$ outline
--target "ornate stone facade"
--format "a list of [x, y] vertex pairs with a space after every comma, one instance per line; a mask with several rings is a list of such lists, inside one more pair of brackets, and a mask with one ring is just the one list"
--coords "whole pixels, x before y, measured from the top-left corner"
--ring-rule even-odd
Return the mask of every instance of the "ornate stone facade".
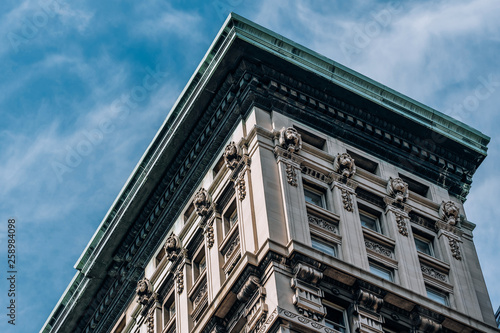
[[333, 166], [334, 173], [335, 172], [343, 176], [343, 177], [350, 178], [356, 173], [356, 168], [354, 159], [347, 153], [344, 153], [340, 154], [339, 152], [335, 158]]
[[198, 215], [203, 217], [207, 215], [211, 209], [212, 201], [211, 203], [211, 198], [208, 192], [203, 188], [201, 188], [195, 195], [193, 202], [196, 212]]
[[400, 178], [399, 177], [395, 178], [390, 177], [388, 182], [387, 189], [387, 193], [396, 200], [397, 203], [405, 203], [408, 198], [408, 184], [405, 182]]
[[289, 128], [282, 128], [280, 131], [279, 138], [279, 142], [281, 146], [282, 147], [290, 152], [292, 152], [296, 153], [300, 151], [302, 147], [302, 140], [301, 136], [297, 131], [297, 130], [292, 127], [287, 127]]

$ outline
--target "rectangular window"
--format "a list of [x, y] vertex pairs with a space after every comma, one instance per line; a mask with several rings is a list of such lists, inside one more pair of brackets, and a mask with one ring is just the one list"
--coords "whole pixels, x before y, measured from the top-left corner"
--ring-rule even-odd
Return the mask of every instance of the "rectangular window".
[[348, 332], [347, 325], [346, 326], [347, 321], [345, 315], [345, 311], [333, 307], [327, 306], [326, 307], [325, 326], [336, 330], [342, 333], [346, 333]]
[[382, 278], [392, 282], [394, 281], [394, 277], [393, 270], [385, 267], [381, 265], [370, 262], [369, 264], [370, 268], [370, 272]]
[[429, 191], [429, 186], [423, 184], [401, 174], [399, 174], [399, 177], [408, 184], [408, 187], [409, 191], [416, 193], [424, 197], [428, 197]]
[[234, 225], [238, 223], [238, 218], [236, 200], [233, 200], [228, 207], [224, 212], [224, 235], [227, 235], [228, 233]]
[[356, 167], [358, 167], [367, 171], [374, 174], [377, 174], [378, 165], [377, 163], [351, 151], [347, 150], [347, 152], [355, 161]]
[[336, 246], [321, 239], [314, 237], [311, 238], [313, 248], [332, 256], [336, 257], [337, 253]]
[[377, 216], [364, 212], [360, 211], [360, 215], [361, 225], [364, 227], [380, 233], [381, 233], [381, 228], [379, 219]]
[[414, 234], [414, 240], [417, 250], [418, 251], [422, 253], [426, 254], [430, 256], [434, 256], [434, 253], [431, 240], [425, 238], [418, 235]]
[[175, 318], [176, 311], [175, 300], [175, 294], [172, 292], [163, 306], [163, 327], [165, 327], [171, 323]]
[[448, 306], [449, 306], [448, 294], [447, 296], [447, 294], [437, 290], [430, 287], [426, 287], [427, 295], [427, 297], [443, 305]]
[[324, 192], [320, 189], [313, 188], [309, 186], [305, 185], [304, 186], [304, 191], [305, 201], [315, 205], [322, 208], [326, 208], [325, 196]]
[[204, 272], [206, 268], [206, 260], [204, 247], [198, 251], [198, 252], [193, 260], [193, 281], [196, 281]]

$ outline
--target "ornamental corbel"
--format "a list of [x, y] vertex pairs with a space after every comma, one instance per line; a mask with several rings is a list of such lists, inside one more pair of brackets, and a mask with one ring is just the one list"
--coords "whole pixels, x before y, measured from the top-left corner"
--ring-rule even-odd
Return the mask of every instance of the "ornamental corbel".
[[295, 292], [292, 299], [292, 302], [296, 307], [300, 314], [315, 321], [319, 321], [326, 315], [326, 310], [322, 303], [322, 299], [324, 295], [323, 291], [317, 286], [319, 282], [323, 277], [323, 273], [312, 267], [299, 263], [294, 270], [294, 276], [291, 280], [291, 286]]
[[233, 142], [230, 142], [225, 148], [223, 155], [225, 162], [226, 166], [231, 170], [234, 170], [237, 166], [242, 158], [242, 155], [240, 150], [238, 146]]
[[413, 311], [410, 316], [412, 323], [412, 333], [438, 333], [443, 329], [441, 324], [444, 320], [444, 316], [422, 307], [417, 305]]
[[181, 251], [181, 242], [179, 237], [173, 233], [172, 233], [167, 239], [164, 245], [164, 249], [168, 260], [173, 262], [177, 260]]
[[280, 146], [291, 153], [295, 153], [299, 152], [302, 147], [302, 141], [301, 136], [296, 129], [292, 127], [282, 128], [279, 135], [279, 142]]
[[153, 288], [151, 283], [148, 279], [144, 277], [144, 278], [138, 281], [137, 284], [136, 289], [136, 293], [138, 297], [137, 302], [143, 305], [144, 307], [143, 313], [144, 312], [145, 313], [150, 304], [157, 300], [157, 294], [153, 292]]
[[193, 201], [194, 206], [197, 214], [202, 217], [204, 217], [208, 215], [212, 207], [212, 202], [211, 197], [207, 191], [203, 188], [201, 188], [195, 195]]
[[390, 177], [387, 186], [387, 192], [390, 197], [394, 199], [396, 203], [402, 204], [407, 201], [409, 194], [408, 188], [408, 184], [401, 179], [400, 177], [394, 178]]
[[447, 223], [452, 226], [454, 226], [457, 224], [458, 220], [459, 213], [459, 209], [455, 203], [451, 201], [442, 201], [439, 211], [439, 215], [441, 219]]
[[333, 166], [333, 170], [337, 173], [343, 177], [348, 178], [352, 178], [352, 177], [356, 172], [355, 160], [347, 153], [344, 153], [340, 154], [339, 152], [335, 158]]

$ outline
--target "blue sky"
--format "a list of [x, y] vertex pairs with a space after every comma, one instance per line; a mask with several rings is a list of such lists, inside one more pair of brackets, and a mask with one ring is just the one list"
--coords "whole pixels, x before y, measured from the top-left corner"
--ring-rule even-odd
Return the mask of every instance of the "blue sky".
[[[477, 224], [474, 238], [494, 308], [500, 305], [499, 259], [500, 176], [497, 171], [500, 160], [500, 112], [500, 69], [498, 57], [500, 53], [500, 3], [496, 0], [458, 0], [392, 2], [360, 0], [346, 2], [320, 1], [252, 1], [234, 0], [200, 1], [80, 1], [76, 3], [62, 0], [26, 1], [5, 0], [0, 5], [0, 217], [0, 253], [6, 253], [7, 218], [17, 219], [18, 271], [17, 324], [15, 328], [7, 326], [5, 310], [0, 310], [0, 332], [38, 332], [75, 273], [73, 266], [205, 53], [229, 12], [233, 11], [415, 99], [460, 120], [490, 136], [489, 155], [476, 174], [466, 207], [468, 219]], [[6, 282], [3, 277], [0, 281], [0, 309], [7, 307]], [[6, 255], [0, 261], [2, 276], [6, 270]]]

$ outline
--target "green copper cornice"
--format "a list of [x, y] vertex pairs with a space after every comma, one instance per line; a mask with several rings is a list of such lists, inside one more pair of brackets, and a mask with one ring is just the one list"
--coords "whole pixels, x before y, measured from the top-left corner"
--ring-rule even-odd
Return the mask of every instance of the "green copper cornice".
[[394, 112], [437, 132], [481, 154], [486, 155], [489, 137], [465, 124], [408, 97], [357, 72], [317, 53], [278, 34], [256, 24], [232, 12], [224, 25], [232, 28], [234, 35], [285, 60], [323, 77], [340, 86], [389, 109]]

